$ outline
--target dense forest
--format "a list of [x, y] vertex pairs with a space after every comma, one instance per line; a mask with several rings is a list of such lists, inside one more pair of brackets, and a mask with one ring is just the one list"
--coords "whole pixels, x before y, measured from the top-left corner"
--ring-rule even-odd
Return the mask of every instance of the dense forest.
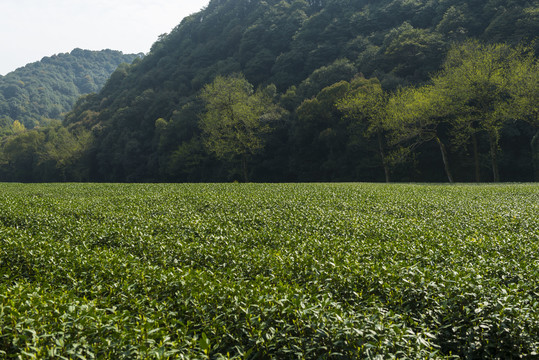
[[368, 181], [537, 181], [539, 168], [537, 35], [539, 31], [539, 7], [536, 1], [512, 0], [465, 1], [453, 0], [265, 0], [212, 0], [205, 9], [184, 19], [174, 30], [158, 39], [147, 56], [116, 69], [100, 92], [81, 97], [62, 122], [32, 130], [17, 129], [3, 141], [0, 157], [1, 180], [20, 181]]
[[26, 128], [30, 128], [47, 123], [51, 120], [62, 120], [65, 113], [71, 110], [77, 99], [82, 95], [98, 92], [117, 67], [123, 63], [131, 63], [138, 55], [125, 55], [121, 52], [112, 50], [94, 51], [76, 49], [70, 52], [43, 58], [41, 61], [29, 64], [14, 71], [4, 76], [0, 76], [0, 125], [4, 134], [9, 133], [11, 125], [16, 121]]

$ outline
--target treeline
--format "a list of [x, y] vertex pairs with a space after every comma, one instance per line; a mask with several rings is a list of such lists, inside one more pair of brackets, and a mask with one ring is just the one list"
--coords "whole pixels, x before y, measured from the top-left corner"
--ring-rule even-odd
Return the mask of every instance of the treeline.
[[[351, 1], [347, 0], [285, 1], [212, 0], [206, 9], [185, 19], [174, 31], [158, 40], [147, 56], [115, 71], [101, 92], [81, 98], [61, 124], [55, 124], [49, 129], [36, 129], [32, 140], [25, 131], [4, 141], [0, 169], [3, 180], [28, 181], [229, 181], [233, 180], [266, 181], [533, 181], [537, 152], [537, 43], [533, 41], [539, 29], [539, 7], [533, 1]], [[207, 95], [213, 87], [233, 85], [228, 91], [239, 95], [241, 106], [211, 103], [220, 97]], [[234, 126], [243, 142], [236, 144], [210, 137], [212, 133], [234, 135]], [[46, 151], [72, 146], [65, 159], [56, 159]], [[488, 66], [479, 74], [467, 66]]]
[[[138, 55], [131, 54], [126, 55], [121, 52], [112, 50], [94, 51], [76, 49], [70, 52], [43, 58], [41, 61], [29, 64], [4, 76], [0, 76], [0, 135], [18, 131], [21, 125], [29, 129], [46, 123], [51, 120], [62, 120], [65, 113], [71, 110], [75, 102], [81, 95], [98, 92], [104, 85], [109, 77], [121, 63], [131, 63]], [[11, 128], [14, 121], [18, 121], [15, 127]]]

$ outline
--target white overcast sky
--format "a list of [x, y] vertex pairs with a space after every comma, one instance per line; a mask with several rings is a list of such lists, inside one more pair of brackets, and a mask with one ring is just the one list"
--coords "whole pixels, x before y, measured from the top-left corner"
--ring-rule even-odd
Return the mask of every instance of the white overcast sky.
[[69, 52], [75, 48], [94, 50], [110, 49], [123, 51], [125, 53], [147, 53], [160, 34], [170, 32], [183, 18], [200, 10], [208, 4], [210, 0], [0, 0], [0, 74], [3, 75], [29, 63], [41, 60], [45, 56]]

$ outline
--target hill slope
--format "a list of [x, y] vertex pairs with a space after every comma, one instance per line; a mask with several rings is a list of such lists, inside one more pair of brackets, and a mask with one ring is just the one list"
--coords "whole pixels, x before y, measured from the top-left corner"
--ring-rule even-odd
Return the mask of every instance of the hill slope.
[[69, 53], [60, 54], [49, 57], [44, 57], [41, 61], [29, 64], [4, 76], [0, 76], [0, 117], [3, 126], [7, 126], [17, 120], [27, 128], [31, 128], [50, 119], [62, 120], [62, 114], [70, 110], [75, 102], [81, 95], [99, 91], [103, 86], [110, 75], [121, 63], [131, 63], [138, 55], [125, 55], [118, 51], [107, 50], [95, 51], [76, 49]]
[[[85, 168], [92, 181], [218, 181], [238, 178], [234, 161], [219, 161], [204, 148], [198, 122], [204, 109], [199, 97], [200, 90], [218, 75], [242, 73], [255, 88], [276, 84], [275, 101], [290, 113], [275, 126], [264, 151], [254, 158], [251, 179], [260, 181], [329, 180], [381, 181], [382, 172], [370, 161], [372, 144], [365, 138], [356, 143], [348, 137], [343, 141], [330, 139], [332, 123], [340, 120], [338, 114], [331, 115], [325, 123], [315, 124], [320, 114], [316, 114], [307, 126], [299, 121], [296, 110], [305, 99], [310, 99], [326, 87], [361, 74], [379, 79], [384, 89], [390, 91], [402, 86], [424, 83], [439, 68], [450, 45], [471, 37], [486, 42], [530, 43], [539, 31], [539, 8], [535, 1], [515, 0], [464, 1], [458, 0], [308, 0], [212, 0], [205, 9], [184, 19], [170, 34], [160, 37], [147, 56], [117, 70], [98, 94], [81, 99], [63, 123], [71, 130], [83, 128], [92, 132], [91, 145], [79, 166]], [[418, 177], [395, 176], [403, 180], [443, 181], [443, 168], [432, 168], [429, 158], [419, 170], [412, 164]], [[529, 128], [524, 128], [522, 138], [512, 138], [515, 143], [529, 142]], [[339, 143], [340, 149], [331, 146], [330, 141]], [[425, 148], [426, 157], [433, 152]]]

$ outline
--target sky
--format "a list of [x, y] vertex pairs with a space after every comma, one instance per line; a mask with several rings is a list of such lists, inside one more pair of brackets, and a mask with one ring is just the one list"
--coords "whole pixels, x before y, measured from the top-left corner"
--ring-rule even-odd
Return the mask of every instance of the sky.
[[58, 53], [67, 53], [76, 48], [92, 50], [112, 49], [128, 53], [147, 53], [159, 35], [170, 32], [183, 18], [200, 10], [208, 4], [210, 0], [31, 0], [0, 0], [0, 75], [3, 75], [27, 64]]

